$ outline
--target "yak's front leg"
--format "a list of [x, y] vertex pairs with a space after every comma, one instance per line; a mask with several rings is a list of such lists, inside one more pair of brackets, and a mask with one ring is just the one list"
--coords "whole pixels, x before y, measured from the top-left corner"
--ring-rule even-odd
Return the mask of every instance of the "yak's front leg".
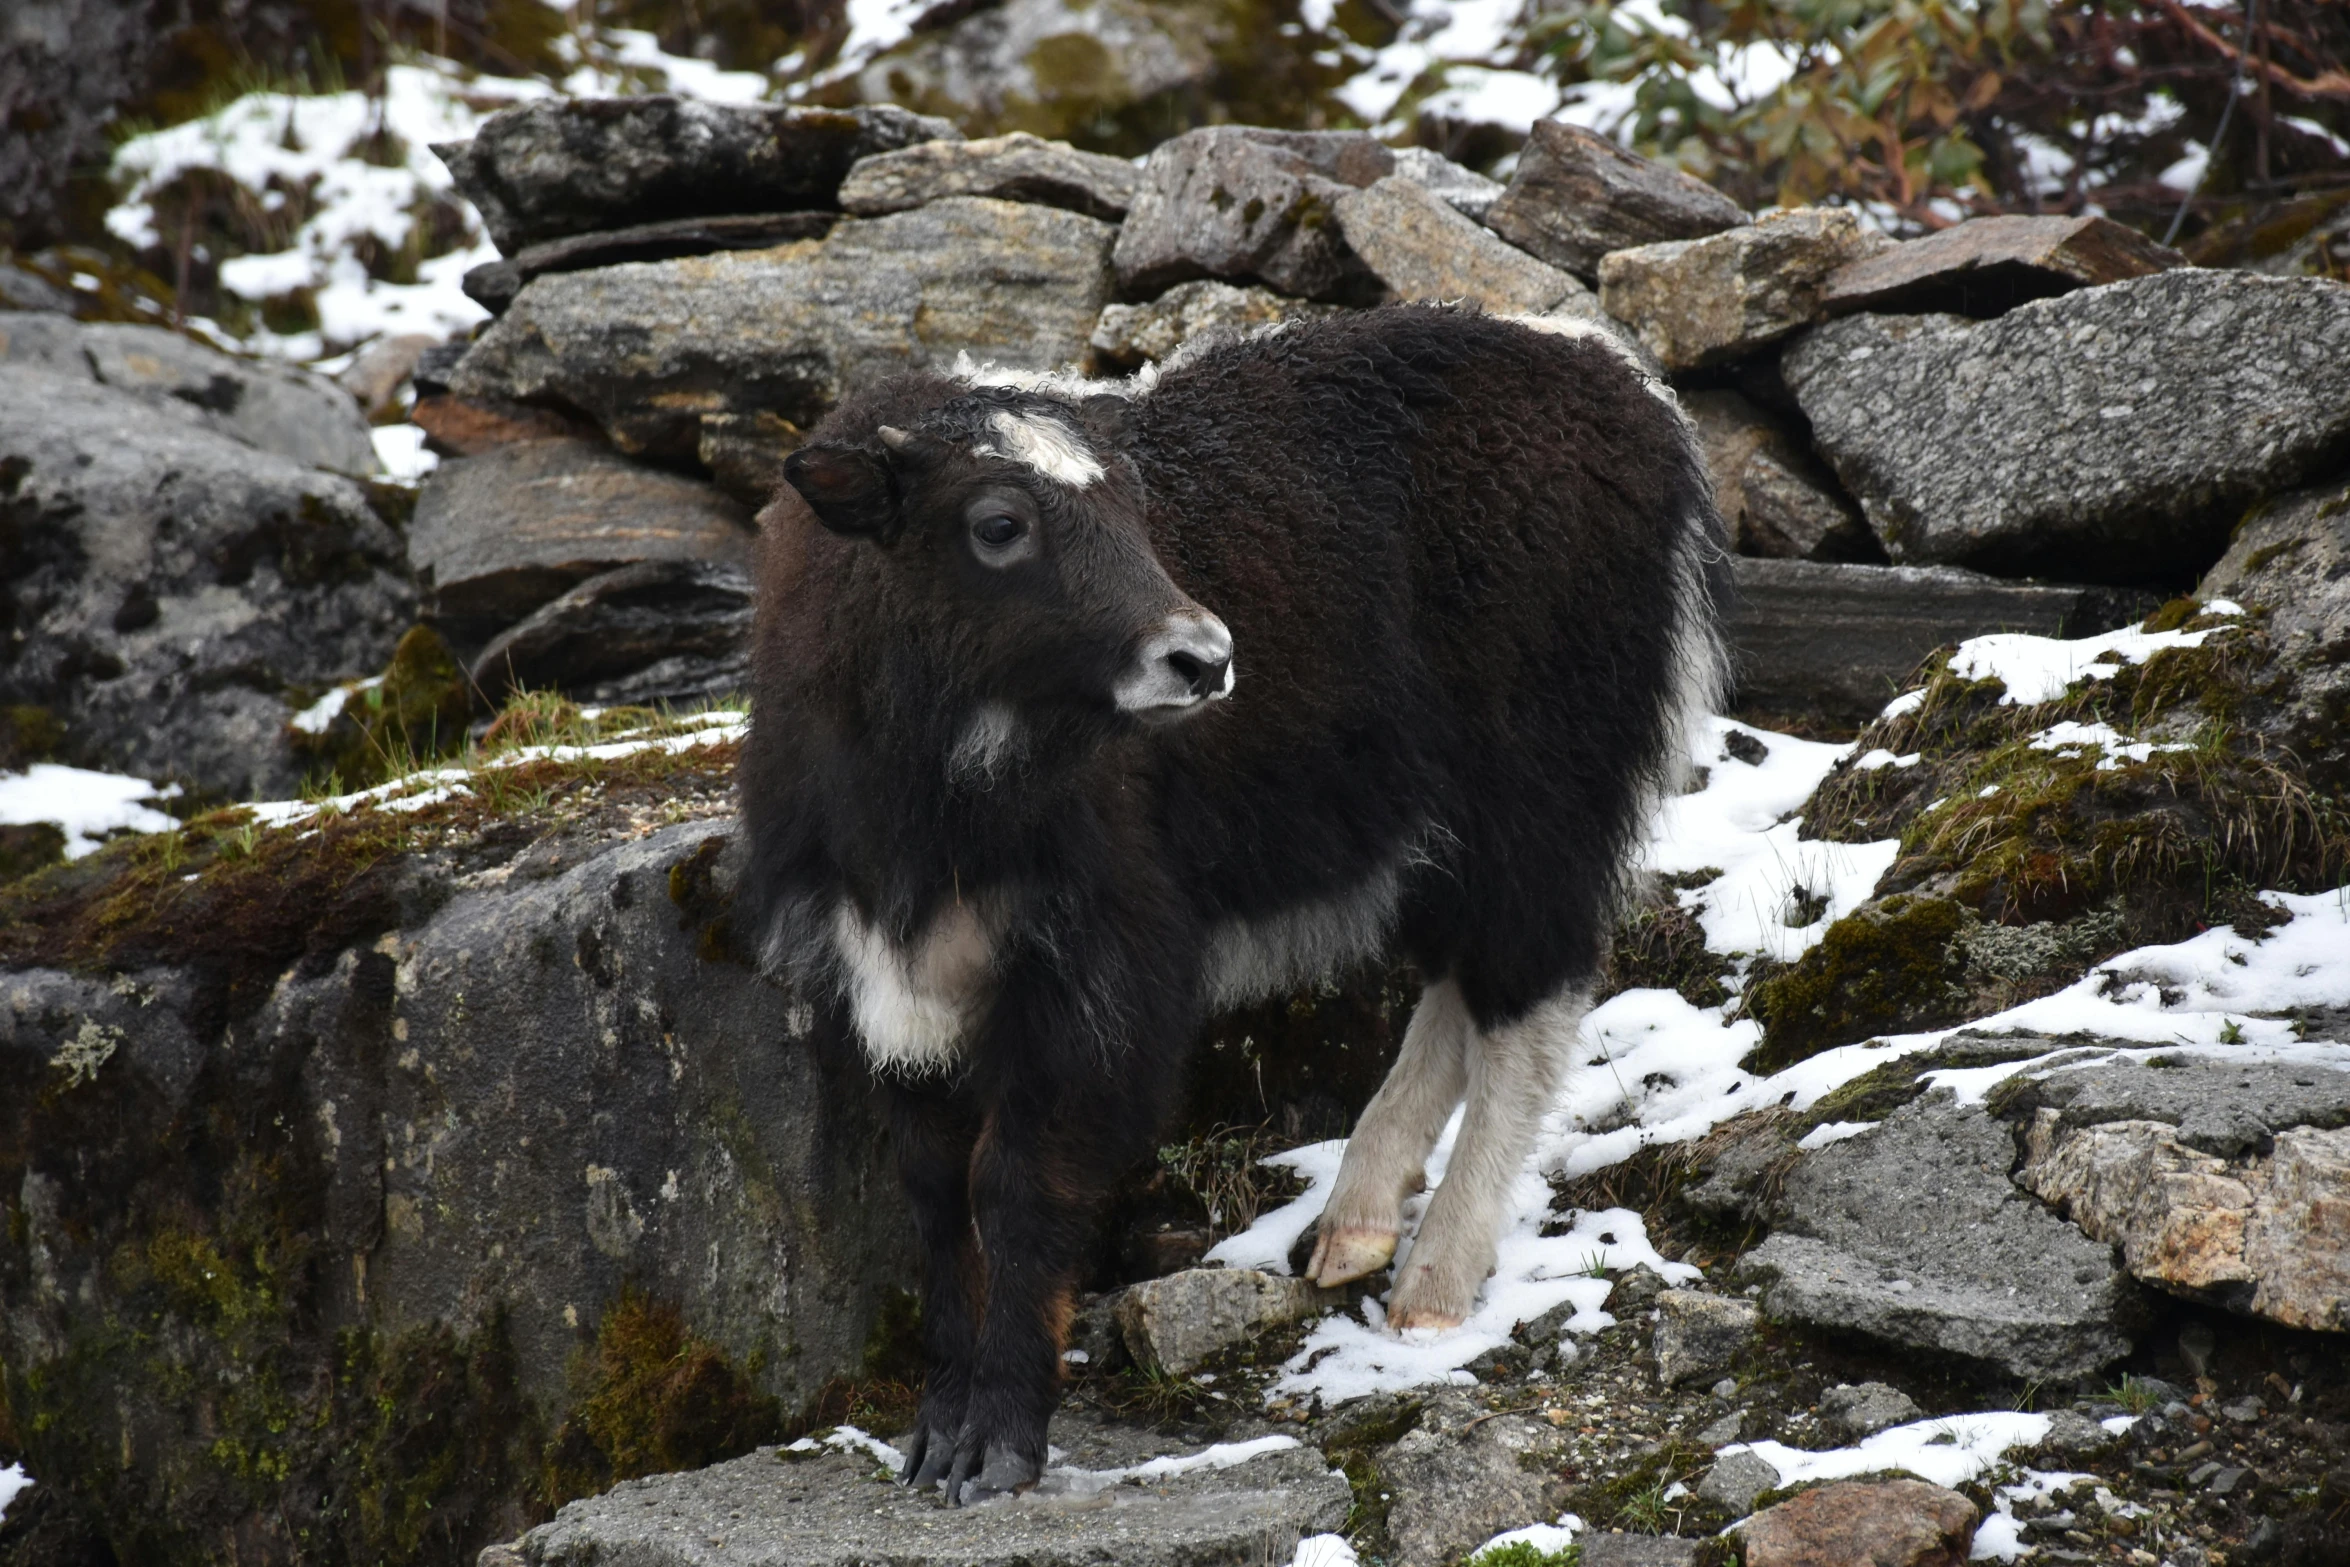
[[969, 1188], [970, 1155], [978, 1133], [978, 1115], [969, 1093], [943, 1087], [894, 1084], [890, 1094], [892, 1128], [901, 1177], [912, 1208], [921, 1255], [921, 1315], [925, 1374], [916, 1423], [903, 1442], [905, 1462], [900, 1480], [924, 1489], [948, 1476], [965, 1419], [982, 1303], [981, 1263], [974, 1240]]
[[985, 1307], [971, 1378], [967, 1414], [947, 1487], [950, 1500], [961, 1503], [1028, 1487], [1043, 1475], [1047, 1423], [1060, 1394], [1062, 1355], [1075, 1295], [1103, 1199], [1123, 1167], [1149, 1147], [1182, 1040], [1129, 1037], [1106, 1059], [1098, 1042], [1085, 1041], [1081, 1050], [1056, 1049], [1033, 1037], [1000, 1077], [969, 1167], [971, 1198], [986, 1283]]

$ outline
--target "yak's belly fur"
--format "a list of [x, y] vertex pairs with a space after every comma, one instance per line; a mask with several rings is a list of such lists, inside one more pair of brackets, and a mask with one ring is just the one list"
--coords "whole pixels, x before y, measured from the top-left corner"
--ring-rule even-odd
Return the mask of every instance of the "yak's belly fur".
[[948, 1068], [959, 1058], [965, 1039], [990, 995], [1001, 922], [964, 902], [944, 906], [914, 943], [903, 945], [864, 920], [845, 899], [836, 909], [831, 935], [840, 981], [867, 1056], [873, 1067], [918, 1075]]
[[1210, 930], [1205, 952], [1200, 993], [1207, 1010], [1218, 1011], [1278, 997], [1382, 955], [1394, 928], [1406, 859], [1382, 866], [1354, 888], [1331, 898], [1295, 905], [1255, 919], [1221, 921]]

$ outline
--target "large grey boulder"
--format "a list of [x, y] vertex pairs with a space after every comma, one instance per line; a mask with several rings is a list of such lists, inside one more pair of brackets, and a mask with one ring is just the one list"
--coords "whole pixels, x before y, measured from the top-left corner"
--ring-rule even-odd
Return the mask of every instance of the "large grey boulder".
[[2001, 215], [1973, 219], [1851, 262], [1828, 278], [1821, 299], [1830, 313], [1949, 311], [1973, 317], [1990, 317], [2023, 302], [2188, 265], [2185, 257], [2103, 216]]
[[1536, 121], [1505, 193], [1491, 207], [1485, 221], [1510, 243], [1589, 282], [1597, 278], [1602, 258], [1609, 252], [1657, 242], [1698, 238], [1747, 223], [1747, 215], [1728, 198], [1687, 174], [1628, 152], [1606, 137], [1553, 120]]
[[2238, 600], [2264, 620], [2286, 678], [2272, 687], [2275, 706], [2242, 719], [2301, 758], [2316, 785], [2339, 792], [2350, 788], [2350, 748], [2339, 743], [2342, 715], [2350, 710], [2350, 545], [2350, 478], [2274, 497], [2254, 510], [2235, 530], [2226, 553], [2197, 586], [2197, 598]]
[[1868, 1132], [1811, 1152], [1786, 1175], [1773, 1234], [1738, 1263], [1740, 1276], [1766, 1282], [1765, 1309], [1773, 1318], [1984, 1362], [2021, 1379], [2085, 1379], [2130, 1352], [2136, 1296], [2109, 1250], [2026, 1195], [2008, 1178], [2017, 1152], [2010, 1129], [1980, 1108], [1959, 1106], [1945, 1089], [1906, 1104]]
[[323, 688], [380, 671], [416, 608], [402, 541], [360, 485], [155, 410], [147, 400], [74, 376], [0, 365], [0, 575], [12, 632], [0, 651], [0, 705], [47, 708], [64, 726], [64, 759], [246, 799], [292, 793], [301, 773], [285, 740], [287, 720]]
[[827, 237], [777, 248], [542, 276], [527, 286], [450, 376], [451, 394], [480, 404], [543, 403], [580, 409], [599, 421], [623, 451], [690, 458], [698, 451], [703, 415], [769, 412], [805, 429], [850, 388], [897, 370], [951, 367], [961, 353], [1016, 369], [1051, 370], [1080, 359], [1109, 292], [1110, 226], [1071, 211], [981, 198], [949, 197], [911, 211], [839, 223]]
[[1874, 558], [1876, 546], [1857, 508], [1812, 455], [1807, 446], [1736, 391], [1704, 390], [1682, 394], [1681, 403], [1699, 431], [1719, 509], [1738, 553], [1755, 556], [1837, 561]]
[[2199, 567], [2216, 556], [2248, 503], [2291, 487], [2342, 453], [2350, 439], [2350, 285], [2182, 268], [2027, 304], [1993, 321], [1861, 315], [1823, 325], [1785, 351], [1784, 375], [1812, 423], [1814, 439], [1896, 561], [2058, 572], [2089, 581], [2140, 581]]
[[366, 420], [353, 396], [327, 378], [298, 367], [231, 356], [164, 328], [116, 323], [80, 323], [56, 314], [0, 312], [0, 364], [20, 365], [96, 382], [140, 400], [152, 408], [301, 464], [358, 476], [374, 473], [377, 463]]
[[[516, 1554], [529, 1567], [858, 1567], [882, 1561], [901, 1567], [1218, 1567], [1228, 1563], [1288, 1561], [1301, 1538], [1340, 1527], [1352, 1501], [1347, 1479], [1311, 1448], [1293, 1445], [1225, 1466], [1183, 1467], [1184, 1453], [1154, 1452], [1131, 1434], [1089, 1426], [1064, 1414], [1053, 1422], [1050, 1439], [1064, 1454], [1034, 1492], [959, 1510], [898, 1485], [870, 1450], [848, 1439], [761, 1451], [708, 1469], [627, 1482], [602, 1497], [573, 1503], [517, 1543]], [[1132, 1473], [1158, 1456], [1172, 1473]]]
[[948, 196], [980, 196], [1060, 207], [1116, 223], [1131, 205], [1138, 177], [1136, 167], [1124, 160], [1077, 150], [1065, 142], [1045, 140], [1022, 131], [992, 138], [927, 142], [863, 159], [850, 170], [838, 193], [842, 208], [855, 215], [872, 216], [908, 209]]
[[[451, 1552], [512, 1533], [549, 1484], [550, 1439], [600, 1385], [650, 1442], [734, 1399], [768, 1397], [787, 1415], [860, 1365], [877, 1300], [912, 1277], [910, 1238], [864, 1071], [832, 1018], [723, 955], [727, 773], [686, 760], [650, 783], [614, 776], [537, 819], [452, 811], [314, 821], [203, 851], [124, 917], [102, 917], [116, 883], [70, 883], [0, 930], [10, 953], [82, 951], [72, 971], [45, 959], [0, 969], [0, 1168], [14, 1217], [0, 1236], [0, 1342], [26, 1462], [115, 1542], [237, 1537], [248, 1560], [297, 1561], [343, 1526], [315, 1498], [378, 1493], [384, 1461], [429, 1480], [436, 1534]], [[605, 1326], [671, 1312], [700, 1346], [671, 1372]], [[98, 856], [76, 872], [138, 875], [120, 856]]]
[[1289, 295], [1360, 301], [1379, 291], [1338, 232], [1336, 204], [1352, 190], [1365, 188], [1395, 171], [1394, 152], [1364, 133], [1277, 132], [1248, 127], [1209, 127], [1172, 139], [1153, 150], [1117, 242], [1115, 260], [1120, 288], [1129, 295], [1157, 291], [1173, 283], [1203, 277], [1261, 281]]
[[507, 255], [542, 241], [664, 220], [833, 206], [847, 170], [863, 157], [924, 141], [959, 136], [951, 123], [885, 105], [844, 109], [727, 105], [663, 94], [611, 99], [549, 99], [502, 111], [486, 121], [470, 142], [436, 146], [462, 194], [478, 208], [493, 240]]
[[1335, 210], [1344, 241], [1395, 301], [1464, 302], [1495, 314], [1539, 314], [1588, 291], [1574, 277], [1500, 241], [1423, 184], [1398, 174], [1339, 197]]
[[1866, 722], [1899, 692], [1927, 654], [1938, 646], [1997, 631], [2022, 631], [2051, 636], [2066, 630], [2087, 603], [2082, 589], [2007, 581], [1959, 569], [1836, 564], [1739, 556], [1731, 561], [1736, 588], [1728, 623], [1739, 701], [1746, 705], [1781, 712], [1816, 711], [1845, 722]]
[[1599, 297], [1606, 312], [1631, 326], [1667, 369], [1676, 373], [1719, 364], [1755, 353], [1821, 317], [1826, 280], [1847, 264], [1895, 243], [1867, 225], [1850, 208], [1796, 208], [1701, 239], [1664, 241], [1610, 252], [1599, 265]]
[[444, 463], [428, 476], [420, 493], [411, 530], [409, 553], [436, 614], [455, 620], [513, 621], [600, 572], [643, 561], [703, 562], [740, 569], [746, 564], [753, 534], [745, 508], [711, 486], [664, 470], [627, 462], [595, 443], [578, 440], [519, 442]]

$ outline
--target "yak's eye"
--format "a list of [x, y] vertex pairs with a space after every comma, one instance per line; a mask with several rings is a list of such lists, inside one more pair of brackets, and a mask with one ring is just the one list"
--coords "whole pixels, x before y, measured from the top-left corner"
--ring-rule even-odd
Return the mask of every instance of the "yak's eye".
[[991, 550], [1003, 550], [1018, 541], [1026, 531], [1026, 524], [1013, 516], [998, 513], [984, 517], [973, 524], [972, 533], [980, 544]]

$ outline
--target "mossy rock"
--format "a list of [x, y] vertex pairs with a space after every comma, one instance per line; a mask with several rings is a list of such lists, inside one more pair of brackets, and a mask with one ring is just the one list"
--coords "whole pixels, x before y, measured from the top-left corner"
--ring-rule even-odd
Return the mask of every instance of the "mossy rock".
[[1751, 1072], [1772, 1073], [1830, 1048], [1879, 1034], [1932, 1028], [1959, 1020], [1964, 962], [1957, 942], [1968, 912], [1951, 899], [1898, 895], [1860, 909], [1831, 925], [1820, 942], [1792, 964], [1755, 983], [1748, 993], [1748, 1009], [1764, 1026], [1763, 1040], [1742, 1064]]
[[384, 673], [376, 681], [347, 687], [341, 708], [320, 732], [293, 731], [293, 744], [312, 776], [350, 789], [375, 784], [461, 750], [466, 744], [475, 695], [465, 671], [437, 630], [418, 624], [402, 636]]

